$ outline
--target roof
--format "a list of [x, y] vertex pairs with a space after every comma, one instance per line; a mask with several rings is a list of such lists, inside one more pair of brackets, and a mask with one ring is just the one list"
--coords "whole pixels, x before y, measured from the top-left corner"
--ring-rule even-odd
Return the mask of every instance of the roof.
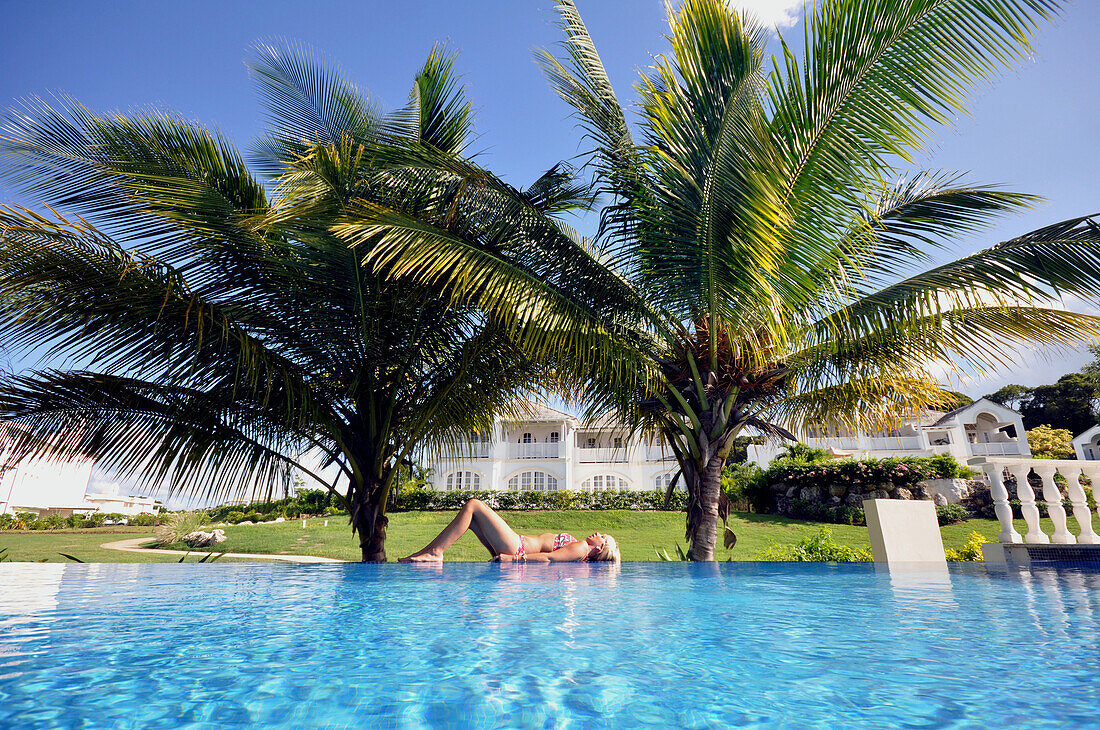
[[932, 425], [937, 426], [941, 426], [948, 425], [948, 422], [954, 419], [965, 411], [972, 410], [979, 406], [988, 409], [993, 409], [1018, 415], [1016, 411], [1005, 406], [989, 400], [986, 398], [981, 398], [972, 403], [953, 410], [945, 414]]
[[503, 420], [517, 422], [563, 421], [577, 421], [576, 417], [563, 411], [561, 411], [544, 404], [528, 401], [517, 405], [517, 409], [526, 413], [516, 418], [507, 418]]
[[599, 430], [622, 429], [626, 428], [613, 412], [609, 411], [581, 423], [580, 429]]

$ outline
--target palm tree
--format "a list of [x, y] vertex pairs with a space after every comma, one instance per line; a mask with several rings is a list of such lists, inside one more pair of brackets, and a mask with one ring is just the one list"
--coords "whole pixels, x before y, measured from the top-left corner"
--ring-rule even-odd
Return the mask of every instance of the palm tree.
[[[557, 93], [575, 109], [591, 148], [587, 160], [606, 202], [594, 243], [540, 220], [485, 170], [420, 169], [420, 186], [461, 190], [457, 197], [441, 196], [417, 216], [352, 206], [336, 232], [354, 244], [368, 231], [375, 239], [369, 258], [391, 278], [435, 285], [450, 301], [475, 304], [507, 325], [522, 348], [580, 389], [591, 412], [611, 408], [637, 427], [661, 433], [676, 455], [689, 496], [686, 534], [694, 559], [712, 560], [725, 510], [719, 478], [736, 436], [751, 427], [776, 435], [810, 424], [879, 424], [949, 399], [934, 375], [944, 363], [977, 370], [1011, 364], [1021, 343], [1066, 346], [1088, 341], [1100, 331], [1100, 319], [1060, 309], [1053, 300], [1064, 294], [1094, 295], [1100, 292], [1100, 228], [1088, 217], [1067, 221], [927, 269], [934, 251], [1035, 200], [938, 172], [902, 175], [938, 128], [965, 111], [967, 92], [1030, 53], [1030, 35], [1059, 9], [1054, 0], [821, 0], [807, 21], [804, 58], [782, 41], [783, 56], [765, 70], [765, 32], [720, 0], [688, 0], [669, 16], [669, 51], [638, 82], [638, 124], [629, 125], [591, 39], [572, 1], [562, 0], [563, 55], [542, 52], [539, 59]], [[501, 212], [489, 226], [470, 225], [460, 232], [433, 225], [458, 200]]]
[[[168, 114], [95, 114], [69, 100], [56, 107], [36, 99], [9, 117], [0, 132], [6, 179], [54, 208], [45, 216], [26, 208], [5, 207], [0, 214], [0, 346], [67, 356], [80, 367], [5, 377], [0, 384], [0, 416], [22, 426], [11, 431], [22, 452], [77, 451], [154, 484], [169, 479], [173, 488], [216, 500], [248, 489], [267, 494], [298, 472], [321, 482], [349, 509], [364, 561], [385, 561], [386, 509], [399, 467], [420, 449], [454, 445], [456, 432], [487, 432], [495, 413], [514, 413], [513, 399], [537, 382], [540, 370], [517, 346], [502, 323], [469, 306], [453, 306], [424, 288], [386, 280], [360, 261], [372, 244], [368, 234], [353, 251], [329, 232], [350, 201], [408, 212], [418, 209], [420, 190], [403, 184], [403, 163], [420, 158], [459, 165], [471, 131], [470, 105], [454, 79], [452, 55], [436, 47], [416, 77], [407, 106], [388, 114], [306, 49], [258, 46], [251, 68], [269, 112], [271, 131], [257, 146], [258, 166], [272, 176], [272, 194], [247, 168], [240, 153], [218, 133]], [[549, 216], [581, 193], [554, 170], [532, 188], [531, 199]]]

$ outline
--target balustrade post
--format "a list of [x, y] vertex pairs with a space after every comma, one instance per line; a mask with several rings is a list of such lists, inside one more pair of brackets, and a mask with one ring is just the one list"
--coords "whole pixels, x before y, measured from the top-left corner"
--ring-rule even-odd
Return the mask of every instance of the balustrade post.
[[1022, 515], [1028, 526], [1028, 531], [1024, 538], [1025, 542], [1035, 544], [1046, 544], [1050, 542], [1050, 538], [1041, 530], [1039, 512], [1036, 505], [1034, 492], [1028, 480], [1028, 476], [1031, 470], [1031, 464], [1016, 464], [1008, 467], [1009, 472], [1015, 477], [1017, 494], [1021, 504]]
[[1013, 527], [1011, 507], [1008, 503], [1008, 493], [1003, 481], [1003, 466], [993, 463], [985, 463], [982, 467], [989, 479], [991, 487], [991, 495], [994, 502], [995, 512], [1002, 527], [998, 539], [1001, 544], [1023, 542], [1023, 538]]
[[1082, 467], [1060, 467], [1059, 470], [1067, 481], [1069, 497], [1072, 504], [1073, 514], [1080, 527], [1080, 533], [1077, 541], [1081, 544], [1100, 544], [1100, 536], [1092, 529], [1092, 514], [1087, 505], [1087, 498], [1079, 479], [1082, 472]]
[[1062, 498], [1054, 479], [1056, 467], [1037, 464], [1033, 465], [1033, 469], [1042, 481], [1044, 499], [1047, 505], [1048, 513], [1054, 527], [1054, 533], [1052, 537], [1052, 542], [1058, 544], [1073, 544], [1077, 541], [1068, 529], [1065, 510], [1062, 504]]

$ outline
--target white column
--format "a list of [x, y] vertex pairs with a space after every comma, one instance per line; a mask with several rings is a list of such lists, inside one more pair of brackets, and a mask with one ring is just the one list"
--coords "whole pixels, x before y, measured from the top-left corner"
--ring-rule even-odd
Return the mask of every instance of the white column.
[[1070, 467], [1063, 466], [1058, 469], [1067, 480], [1069, 497], [1073, 508], [1073, 514], [1080, 526], [1080, 533], [1078, 539], [1079, 544], [1100, 544], [1100, 536], [1095, 533], [1092, 527], [1092, 515], [1087, 505], [1087, 498], [1079, 480], [1082, 471], [1081, 467], [1074, 466]]
[[574, 484], [574, 454], [576, 447], [575, 440], [575, 436], [569, 427], [569, 423], [563, 421], [561, 428], [561, 443], [559, 447], [561, 450], [561, 455], [564, 459], [564, 470], [565, 482], [563, 488], [572, 491], [576, 491], [579, 485]]
[[1043, 496], [1046, 503], [1049, 515], [1054, 527], [1054, 533], [1051, 541], [1056, 544], [1074, 544], [1076, 541], [1073, 535], [1069, 532], [1066, 519], [1066, 514], [1062, 502], [1061, 495], [1054, 481], [1054, 476], [1057, 467], [1037, 464], [1033, 468], [1043, 481]]
[[982, 467], [989, 479], [996, 513], [1002, 529], [997, 540], [1002, 544], [1023, 542], [1023, 537], [1013, 528], [1011, 507], [1008, 503], [1008, 493], [1003, 481], [1003, 467], [999, 464], [986, 462]]
[[1015, 477], [1017, 492], [1021, 505], [1021, 511], [1028, 527], [1024, 542], [1044, 544], [1051, 542], [1049, 538], [1040, 528], [1040, 516], [1035, 502], [1034, 493], [1028, 481], [1028, 476], [1031, 470], [1031, 464], [1015, 464], [1008, 467], [1011, 474]]

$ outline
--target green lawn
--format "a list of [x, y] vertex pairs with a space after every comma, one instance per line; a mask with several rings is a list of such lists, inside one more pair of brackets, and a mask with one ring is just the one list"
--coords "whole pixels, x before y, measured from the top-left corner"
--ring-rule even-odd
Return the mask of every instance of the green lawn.
[[[656, 560], [654, 546], [665, 549], [674, 556], [674, 544], [684, 545], [684, 517], [682, 513], [615, 511], [524, 512], [502, 512], [505, 519], [521, 533], [532, 534], [548, 531], [566, 531], [581, 537], [596, 531], [612, 533], [618, 540], [624, 560]], [[303, 529], [301, 519], [267, 525], [225, 526], [228, 541], [217, 546], [217, 551], [277, 554], [302, 554], [353, 560], [360, 558], [357, 543], [351, 534], [346, 517], [335, 517], [309, 519]], [[130, 553], [103, 549], [101, 543], [153, 534], [150, 528], [111, 528], [70, 531], [40, 532], [0, 531], [0, 548], [8, 548], [10, 560], [66, 562], [58, 553], [69, 553], [87, 562], [177, 562], [178, 558], [163, 555]], [[732, 554], [733, 560], [752, 560], [771, 542], [791, 544], [815, 533], [823, 527], [832, 530], [835, 541], [854, 547], [868, 546], [867, 528], [806, 522], [770, 515], [734, 513], [730, 523], [739, 540]], [[391, 514], [386, 548], [391, 560], [410, 553], [427, 543], [453, 516], [454, 512], [414, 512]], [[962, 547], [970, 533], [976, 531], [994, 541], [1000, 529], [996, 520], [976, 519], [942, 528], [945, 547]], [[487, 559], [486, 551], [469, 533], [447, 553], [447, 560], [474, 561]], [[1052, 530], [1049, 520], [1043, 520], [1043, 528], [1049, 535]], [[719, 558], [724, 559], [732, 553], [719, 549]], [[1017, 531], [1027, 531], [1022, 521], [1017, 521]], [[1070, 518], [1071, 530], [1076, 531], [1076, 523]]]

